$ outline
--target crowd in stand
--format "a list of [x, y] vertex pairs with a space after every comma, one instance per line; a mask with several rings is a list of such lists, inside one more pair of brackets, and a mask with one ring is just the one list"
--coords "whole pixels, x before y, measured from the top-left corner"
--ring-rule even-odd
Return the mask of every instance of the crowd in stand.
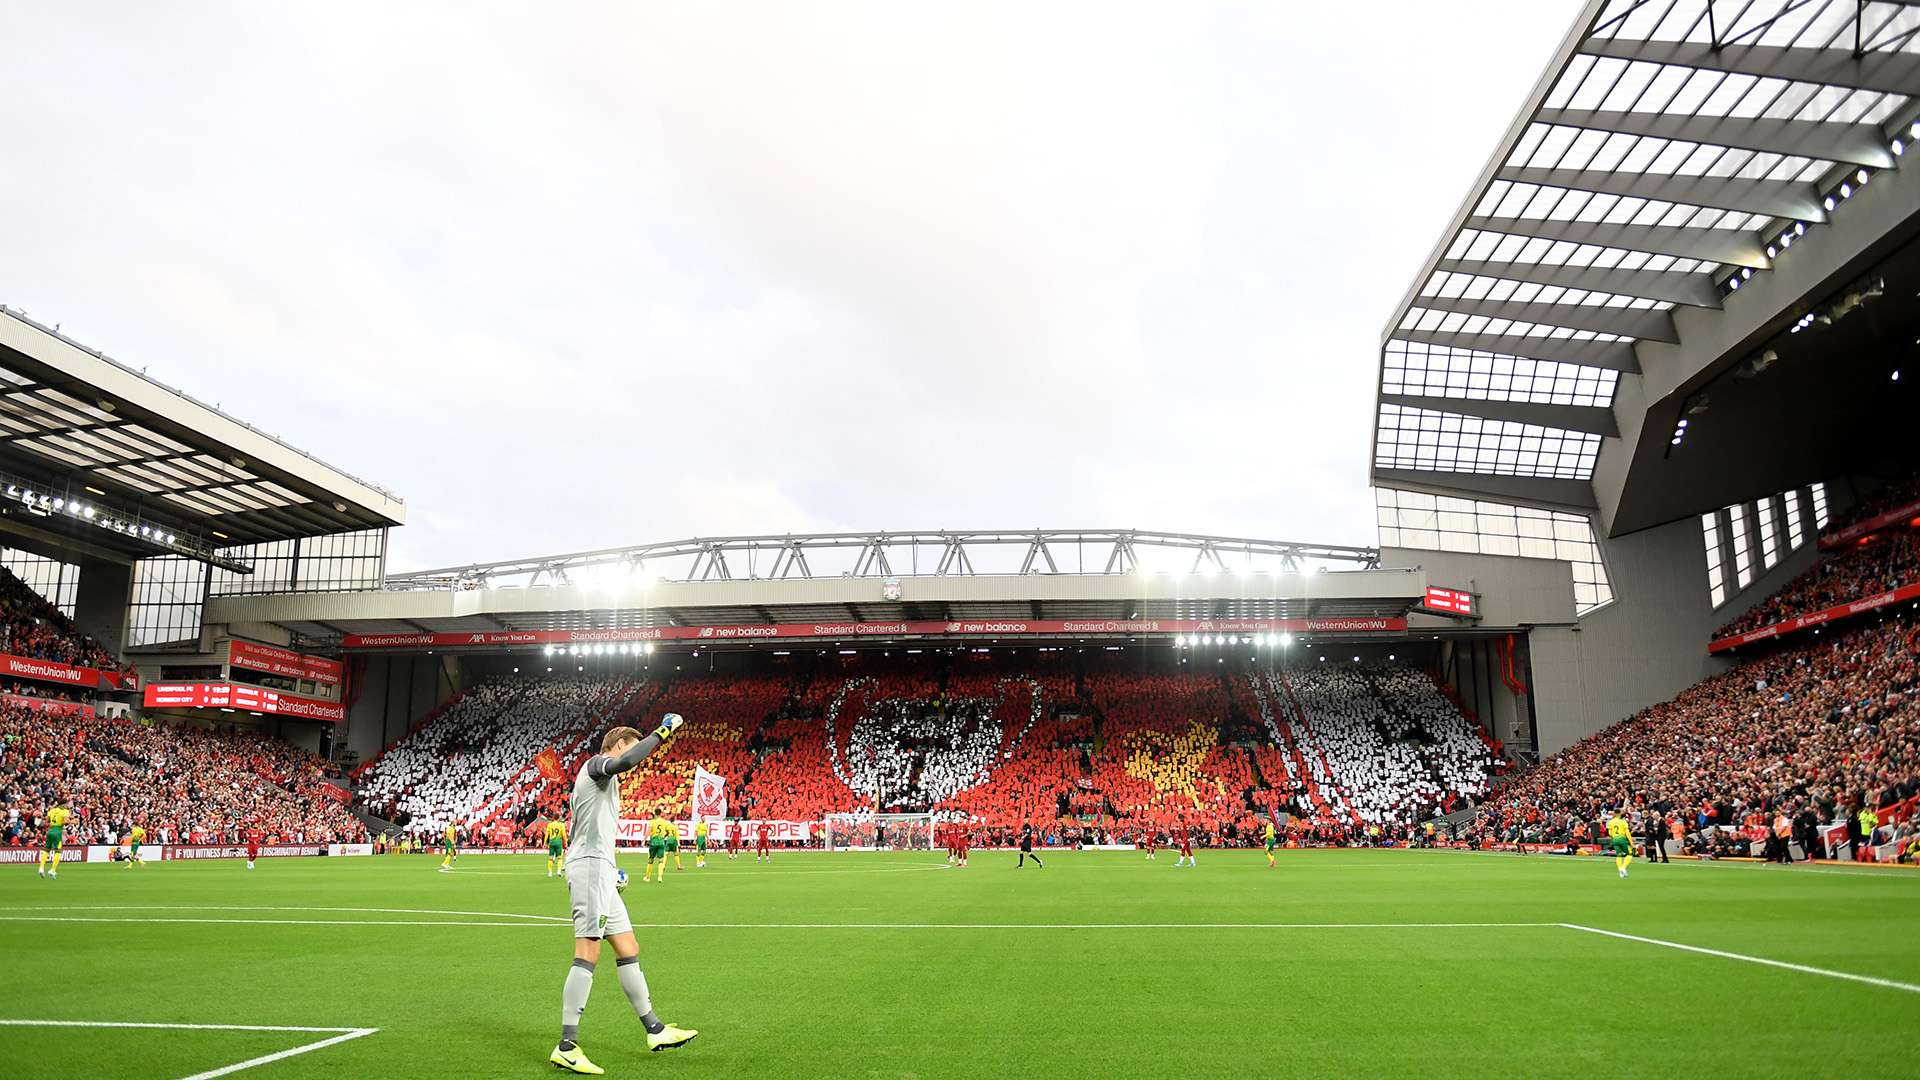
[[1893, 482], [1872, 495], [1862, 500], [1841, 518], [1828, 523], [1828, 531], [1837, 531], [1857, 522], [1865, 521], [1892, 509], [1920, 501], [1920, 474]]
[[[645, 707], [648, 718], [672, 711], [685, 717], [687, 723], [671, 743], [634, 772], [622, 786], [623, 812], [632, 818], [650, 818], [658, 814], [684, 818], [689, 807], [695, 770], [701, 768], [733, 783], [749, 773], [753, 756], [747, 747], [765, 720], [779, 709], [787, 697], [790, 677], [755, 674], [731, 678], [699, 677], [677, 679], [667, 685], [657, 699], [649, 699]], [[573, 776], [569, 770], [558, 794], [569, 795]], [[545, 808], [554, 813], [565, 813], [557, 802]], [[650, 726], [644, 722], [633, 725], [645, 730]]]
[[477, 683], [361, 769], [358, 801], [371, 814], [399, 824], [415, 835], [436, 839], [449, 823], [463, 830], [481, 829], [501, 817], [513, 818], [537, 802], [543, 789], [536, 782], [535, 755], [564, 743], [578, 742], [602, 727], [637, 688], [626, 680], [589, 678], [547, 679], [506, 675]]
[[36, 845], [44, 838], [46, 811], [61, 805], [72, 811], [66, 832], [68, 844], [113, 843], [138, 824], [160, 843], [231, 843], [258, 831], [270, 842], [319, 844], [364, 842], [364, 828], [326, 788], [327, 763], [317, 756], [257, 731], [140, 725], [125, 721], [55, 718], [18, 706], [0, 703], [0, 802], [5, 803], [0, 842], [10, 846]]
[[[451, 823], [488, 837], [497, 822], [521, 836], [531, 823], [563, 814], [577, 763], [593, 750], [589, 738], [617, 721], [645, 729], [669, 710], [689, 718], [678, 739], [623, 781], [623, 814], [681, 820], [689, 814], [695, 770], [703, 768], [726, 779], [730, 817], [817, 822], [832, 814], [926, 812], [988, 831], [1030, 824], [1060, 838], [1174, 836], [1189, 830], [1216, 841], [1252, 837], [1279, 813], [1310, 818], [1324, 840], [1361, 843], [1403, 826], [1442, 801], [1481, 795], [1496, 761], [1483, 739], [1424, 672], [1395, 666], [1344, 675], [1318, 670], [1287, 676], [1214, 671], [1140, 671], [1137, 659], [1060, 651], [943, 658], [861, 656], [742, 675], [673, 676], [659, 681], [494, 679], [465, 692], [362, 770], [361, 805], [423, 837]], [[551, 747], [559, 760], [553, 775], [542, 775], [532, 763]]]
[[[1740, 634], [1776, 623], [1795, 615], [1819, 611], [1920, 581], [1920, 534], [1903, 521], [1821, 558], [1816, 564], [1758, 604], [1721, 627], [1715, 637]], [[1830, 534], [1904, 505], [1920, 502], [1920, 475], [1892, 483], [1854, 506], [1845, 516], [1829, 522], [1825, 531]]]
[[1714, 636], [1725, 637], [1764, 627], [1798, 614], [1819, 611], [1920, 581], [1920, 531], [1903, 527], [1849, 546], [1824, 558], [1776, 592], [1724, 626]]
[[59, 609], [8, 570], [0, 567], [0, 653], [117, 673], [132, 670], [121, 663], [90, 637], [79, 631]]
[[1610, 807], [1659, 818], [1688, 849], [1710, 852], [1717, 843], [1746, 851], [1747, 841], [1727, 832], [1785, 819], [1805, 851], [1816, 853], [1810, 823], [1849, 822], [1851, 838], [1869, 843], [1899, 841], [1911, 822], [1890, 821], [1884, 834], [1861, 837], [1860, 812], [1911, 806], [1920, 789], [1920, 633], [1907, 619], [1895, 618], [1773, 653], [1703, 681], [1675, 697], [1580, 741], [1495, 791], [1479, 817], [1479, 829], [1492, 838], [1553, 843], [1598, 836], [1599, 823]]

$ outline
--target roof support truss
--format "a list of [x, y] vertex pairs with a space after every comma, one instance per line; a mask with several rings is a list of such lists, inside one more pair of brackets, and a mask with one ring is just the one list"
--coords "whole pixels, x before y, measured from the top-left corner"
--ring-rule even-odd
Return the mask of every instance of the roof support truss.
[[1545, 428], [1566, 430], [1611, 437], [1620, 434], [1615, 417], [1610, 408], [1560, 404], [1387, 393], [1382, 393], [1379, 398], [1383, 403], [1438, 412], [1448, 412], [1494, 420], [1534, 425]]
[[1879, 128], [1873, 125], [1765, 118], [1727, 117], [1640, 112], [1543, 108], [1534, 117], [1538, 123], [1803, 157], [1877, 168], [1890, 167], [1896, 160]]
[[1743, 230], [1684, 227], [1626, 225], [1607, 222], [1530, 218], [1475, 216], [1469, 217], [1464, 225], [1469, 229], [1576, 244], [1609, 247], [1696, 260], [1765, 269], [1771, 264], [1757, 235]]
[[1781, 47], [1688, 41], [1649, 41], [1636, 39], [1588, 37], [1578, 48], [1586, 55], [1636, 61], [1906, 95], [1920, 94], [1920, 57], [1908, 52], [1874, 51], [1855, 56], [1846, 50], [1800, 47]]
[[1811, 183], [1614, 171], [1504, 166], [1496, 175], [1502, 181], [1672, 203], [1817, 222], [1826, 221], [1826, 213]]
[[1624, 341], [1608, 341], [1527, 335], [1471, 333], [1440, 331], [1396, 330], [1392, 336], [1403, 340], [1463, 349], [1606, 368], [1614, 371], [1638, 373], [1640, 369], [1632, 344]]
[[1436, 264], [1436, 270], [1550, 286], [1574, 288], [1706, 308], [1719, 308], [1722, 304], [1710, 278], [1702, 274], [1608, 267], [1540, 264], [1483, 260], [1441, 259]]
[[1416, 306], [1424, 309], [1616, 335], [1624, 337], [1672, 342], [1679, 341], [1668, 311], [1584, 304], [1546, 303], [1433, 296], [1423, 295], [1415, 301]]

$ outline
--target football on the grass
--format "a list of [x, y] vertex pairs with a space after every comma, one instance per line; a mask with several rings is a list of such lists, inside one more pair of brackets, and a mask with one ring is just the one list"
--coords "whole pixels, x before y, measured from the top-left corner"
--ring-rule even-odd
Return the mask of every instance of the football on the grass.
[[624, 892], [629, 883], [629, 878], [627, 873], [622, 869], [616, 871], [615, 882], [615, 887], [618, 892]]

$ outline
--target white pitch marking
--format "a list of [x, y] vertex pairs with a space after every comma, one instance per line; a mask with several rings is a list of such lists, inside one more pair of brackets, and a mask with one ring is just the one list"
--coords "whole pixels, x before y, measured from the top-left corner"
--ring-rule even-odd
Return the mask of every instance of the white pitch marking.
[[1234, 929], [1376, 929], [1519, 928], [1559, 927], [1567, 924], [1548, 922], [1422, 922], [1254, 923], [1215, 922], [1211, 923], [657, 923], [635, 924], [650, 929], [801, 929], [966, 930], [973, 929], [1018, 930], [1034, 929], [1049, 930]]
[[[1789, 867], [1780, 867], [1761, 864], [1715, 860], [1679, 859], [1665, 865], [1747, 871], [1776, 874], [1812, 874], [1896, 880], [1904, 878], [1920, 882], [1920, 874], [1891, 867], [1882, 870], [1852, 869], [1833, 867], [1811, 867], [1798, 862]], [[1594, 865], [1599, 856], [1570, 856], [1541, 853], [1524, 857], [1501, 851], [1434, 852], [1440, 854], [1488, 856], [1515, 860], [1524, 859], [1530, 861], [1542, 855], [1544, 863], [1568, 865]], [[1635, 866], [1642, 865], [1642, 860], [1637, 856]]]
[[[780, 871], [774, 871], [783, 877], [791, 876], [829, 874], [834, 875], [863, 874], [894, 873], [955, 870], [955, 867], [943, 863], [938, 865], [871, 869], [819, 869]], [[715, 879], [725, 879], [730, 875], [715, 875]], [[745, 877], [740, 880], [753, 880]]]
[[128, 1022], [95, 1022], [91, 1021], [0, 1019], [0, 1026], [19, 1027], [48, 1027], [110, 1029], [145, 1029], [211, 1031], [281, 1032], [316, 1034], [329, 1033], [331, 1037], [192, 1075], [182, 1080], [208, 1080], [378, 1033], [378, 1028], [319, 1027], [305, 1026]]
[[277, 919], [148, 917], [135, 920], [99, 917], [0, 915], [0, 922], [95, 923], [120, 925], [173, 924], [363, 926], [436, 926], [554, 928], [561, 924], [538, 922], [486, 922], [466, 920], [417, 920]]
[[[1408, 929], [1560, 927], [1566, 924], [1551, 922], [1374, 922], [1262, 923], [1216, 922], [1192, 923], [838, 923], [659, 923], [637, 924], [649, 929], [811, 929], [834, 930], [1021, 930], [1272, 929]], [[554, 927], [571, 920], [503, 922], [484, 922], [453, 920], [374, 920], [182, 917], [144, 917], [134, 920], [97, 916], [33, 915], [0, 914], [0, 922], [159, 923], [254, 925], [426, 926], [509, 927]], [[380, 911], [386, 909], [313, 909], [350, 911], [357, 910]], [[523, 919], [550, 918], [542, 916], [519, 916]]]
[[199, 912], [232, 911], [267, 911], [391, 914], [412, 914], [501, 918], [570, 923], [569, 917], [504, 912], [427, 909], [278, 905], [128, 905], [63, 905], [61, 910], [74, 911], [108, 910], [113, 911], [195, 911]]
[[1572, 930], [1734, 960], [1916, 993], [1920, 993], [1920, 985], [1832, 970], [1658, 939], [1607, 930], [1571, 923], [1561, 923], [1563, 927]]

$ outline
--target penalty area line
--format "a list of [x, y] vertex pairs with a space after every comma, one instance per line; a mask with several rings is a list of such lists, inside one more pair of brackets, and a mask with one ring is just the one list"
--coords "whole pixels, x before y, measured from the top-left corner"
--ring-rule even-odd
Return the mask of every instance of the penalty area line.
[[322, 926], [392, 926], [415, 927], [447, 926], [470, 927], [507, 927], [552, 929], [565, 925], [560, 922], [539, 922], [527, 921], [505, 922], [463, 920], [374, 920], [340, 919], [219, 918], [161, 917], [116, 918], [108, 917], [0, 915], [0, 922], [57, 923], [93, 923], [118, 925], [183, 924]]
[[352, 913], [361, 914], [405, 914], [519, 919], [570, 924], [570, 917], [504, 912], [445, 909], [279, 905], [61, 905], [61, 911], [161, 911], [230, 912], [248, 911]]
[[308, 1026], [85, 1021], [63, 1020], [0, 1019], [0, 1027], [42, 1027], [96, 1029], [128, 1029], [326, 1034], [330, 1037], [191, 1075], [182, 1080], [208, 1080], [311, 1052], [377, 1033], [381, 1029], [370, 1027], [320, 1027]]
[[1920, 985], [1805, 965], [1619, 932], [1570, 923], [1560, 923], [1566, 929], [1618, 939], [1648, 944], [1688, 952], [1871, 985], [1920, 994]]
[[760, 923], [700, 922], [696, 923], [635, 923], [648, 929], [815, 929], [838, 930], [1052, 930], [1248, 929], [1265, 930], [1512, 928], [1560, 927], [1566, 924], [1547, 922], [1368, 922], [1268, 923], [1209, 922], [1197, 923], [927, 923]]

